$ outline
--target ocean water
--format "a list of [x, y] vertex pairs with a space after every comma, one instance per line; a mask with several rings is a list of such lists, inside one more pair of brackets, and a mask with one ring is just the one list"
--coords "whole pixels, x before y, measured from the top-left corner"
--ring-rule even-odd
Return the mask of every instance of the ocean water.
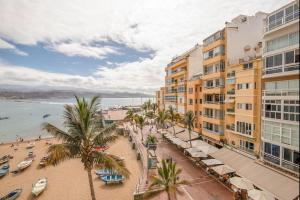
[[[73, 99], [50, 99], [48, 100], [28, 100], [20, 101], [4, 100], [0, 100], [0, 117], [8, 117], [10, 119], [0, 120], [0, 143], [4, 142], [8, 142], [15, 141], [17, 137], [21, 137], [25, 139], [33, 139], [39, 136], [46, 137], [51, 135], [42, 130], [42, 124], [46, 122], [51, 123], [60, 128], [64, 129], [63, 124], [63, 117], [62, 117], [65, 104], [71, 104], [76, 101]], [[148, 100], [155, 100], [152, 98], [101, 98], [101, 108], [104, 109], [118, 105], [124, 106], [129, 105], [140, 105], [144, 102]], [[43, 118], [44, 114], [50, 114], [50, 117]]]

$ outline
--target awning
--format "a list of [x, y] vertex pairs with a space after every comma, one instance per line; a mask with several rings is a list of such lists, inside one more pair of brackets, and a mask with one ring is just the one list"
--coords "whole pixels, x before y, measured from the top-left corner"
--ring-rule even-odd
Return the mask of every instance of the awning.
[[208, 155], [202, 152], [198, 151], [199, 152], [193, 152], [191, 153], [191, 157], [196, 158], [206, 158], [207, 156]]
[[209, 155], [217, 159], [218, 159], [229, 166], [236, 170], [237, 174], [244, 177], [248, 179], [252, 182], [258, 187], [273, 194], [276, 198], [284, 200], [290, 200], [296, 198], [299, 194], [299, 182], [293, 179], [286, 176], [255, 162], [255, 160], [234, 151], [226, 148], [223, 148]]
[[229, 179], [229, 182], [236, 187], [240, 189], [247, 190], [247, 191], [250, 190], [254, 189], [253, 183], [247, 179], [245, 178], [237, 177], [233, 177]]
[[192, 154], [194, 152], [200, 152], [200, 151], [197, 147], [194, 147], [190, 148], [184, 150], [190, 154]]
[[222, 162], [216, 159], [208, 159], [204, 160], [201, 160], [201, 162], [202, 162], [207, 166], [211, 166], [220, 165], [224, 164]]
[[275, 198], [270, 194], [264, 191], [254, 189], [249, 191], [248, 192], [248, 197], [252, 200], [275, 200]]
[[208, 154], [218, 151], [219, 149], [214, 146], [211, 145], [201, 140], [193, 140], [192, 143], [192, 147], [194, 147], [206, 154]]
[[[186, 141], [186, 142], [190, 140], [189, 135], [189, 133], [187, 129], [184, 130], [186, 131], [176, 134], [176, 137], [180, 138], [181, 140]], [[197, 138], [199, 138], [199, 134], [195, 132], [191, 132], [191, 140], [193, 140]]]
[[227, 165], [221, 165], [217, 166], [210, 168], [218, 174], [222, 176], [222, 175], [229, 174], [235, 172], [235, 170], [229, 166]]

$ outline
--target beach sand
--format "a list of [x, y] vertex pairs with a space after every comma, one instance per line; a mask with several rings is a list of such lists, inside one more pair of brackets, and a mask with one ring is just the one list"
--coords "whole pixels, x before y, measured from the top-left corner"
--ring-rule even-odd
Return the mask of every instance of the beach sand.
[[[37, 198], [43, 200], [64, 200], [68, 199], [75, 200], [87, 200], [91, 199], [87, 173], [84, 169], [82, 164], [79, 159], [66, 160], [54, 167], [50, 166], [45, 168], [39, 169], [38, 166], [40, 159], [44, 156], [48, 146], [45, 140], [40, 141], [35, 141], [35, 146], [32, 150], [36, 156], [31, 166], [30, 166], [22, 172], [16, 175], [9, 173], [0, 179], [0, 197], [17, 188], [22, 188], [23, 190], [18, 200], [26, 200], [35, 199], [31, 194], [32, 184], [36, 182], [39, 178], [46, 177], [48, 180], [48, 188]], [[93, 182], [97, 200], [128, 200], [133, 199], [133, 193], [134, 191], [142, 171], [141, 163], [136, 160], [136, 152], [132, 149], [127, 137], [120, 136], [118, 140], [109, 147], [108, 152], [125, 158], [125, 163], [131, 174], [129, 178], [125, 180], [123, 184], [106, 185], [96, 176], [94, 171], [92, 172], [93, 176]], [[7, 154], [14, 156], [14, 158], [9, 161], [10, 170], [16, 169], [18, 163], [22, 161], [27, 156], [28, 150], [26, 149], [27, 143], [20, 143], [16, 152], [9, 144], [0, 145], [0, 157]], [[54, 143], [58, 142], [54, 139], [50, 140]]]

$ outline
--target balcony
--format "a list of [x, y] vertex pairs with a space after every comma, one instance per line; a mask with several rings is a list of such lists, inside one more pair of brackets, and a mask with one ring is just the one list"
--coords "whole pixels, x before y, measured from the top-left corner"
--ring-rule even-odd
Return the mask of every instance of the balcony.
[[222, 101], [204, 101], [204, 104], [224, 104], [224, 102]]
[[[297, 19], [299, 19], [299, 7], [298, 9], [295, 3], [294, 7], [295, 6], [294, 10], [290, 13], [286, 13], [286, 10], [288, 9], [282, 9], [284, 10], [277, 11], [277, 13], [284, 12], [285, 14], [280, 18], [275, 20], [268, 23], [265, 28], [265, 32], [268, 32], [283, 25], [293, 21]], [[291, 8], [291, 5], [290, 6]], [[272, 18], [272, 15], [271, 16]]]
[[227, 95], [235, 95], [235, 89], [232, 89], [227, 91]]
[[284, 90], [263, 90], [262, 92], [262, 96], [265, 97], [281, 97], [290, 96], [299, 97], [299, 90], [295, 89], [286, 90], [286, 89]]
[[273, 67], [267, 68], [263, 68], [263, 78], [265, 78], [269, 76], [270, 75], [272, 77], [277, 75], [278, 76], [283, 76], [287, 74], [293, 74], [297, 75], [299, 72], [299, 63], [295, 63], [288, 65], [284, 65]]
[[233, 72], [227, 73], [227, 78], [235, 78], [235, 71], [231, 71]]
[[235, 124], [227, 124], [226, 127], [227, 130], [235, 131]]
[[235, 108], [228, 108], [227, 110], [226, 108], [226, 113], [229, 114], [235, 114]]
[[224, 134], [224, 132], [220, 132], [213, 130], [211, 130], [205, 127], [202, 128], [209, 133], [215, 134], [216, 135], [223, 136]]

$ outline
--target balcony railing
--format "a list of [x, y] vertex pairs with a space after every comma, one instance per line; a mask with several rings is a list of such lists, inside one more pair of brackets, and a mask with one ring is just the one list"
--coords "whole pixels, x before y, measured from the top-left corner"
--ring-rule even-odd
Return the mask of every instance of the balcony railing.
[[222, 136], [224, 135], [224, 132], [219, 132], [208, 129], [205, 127], [203, 129], [208, 132], [214, 134], [216, 134]]
[[226, 127], [227, 130], [235, 131], [235, 124], [229, 124], [231, 125], [227, 124]]
[[299, 11], [298, 9], [293, 12], [287, 15], [286, 15], [283, 17], [275, 20], [270, 23], [269, 22], [265, 28], [265, 32], [271, 31], [272, 30], [283, 25], [299, 18]]
[[263, 97], [272, 96], [276, 97], [277, 95], [277, 97], [284, 96], [299, 96], [299, 90], [295, 89], [286, 90], [286, 89], [284, 90], [263, 90], [262, 93]]
[[228, 90], [227, 93], [229, 95], [235, 95], [235, 90]]
[[226, 109], [227, 112], [230, 113], [235, 113], [235, 108], [230, 108]]
[[[283, 65], [275, 67], [267, 68], [263, 68], [263, 75], [275, 74], [280, 73], [286, 72], [297, 71], [299, 70], [299, 63], [292, 63], [294, 64], [287, 65]], [[297, 74], [297, 72], [294, 73]]]
[[224, 101], [204, 101], [204, 104], [224, 104]]

